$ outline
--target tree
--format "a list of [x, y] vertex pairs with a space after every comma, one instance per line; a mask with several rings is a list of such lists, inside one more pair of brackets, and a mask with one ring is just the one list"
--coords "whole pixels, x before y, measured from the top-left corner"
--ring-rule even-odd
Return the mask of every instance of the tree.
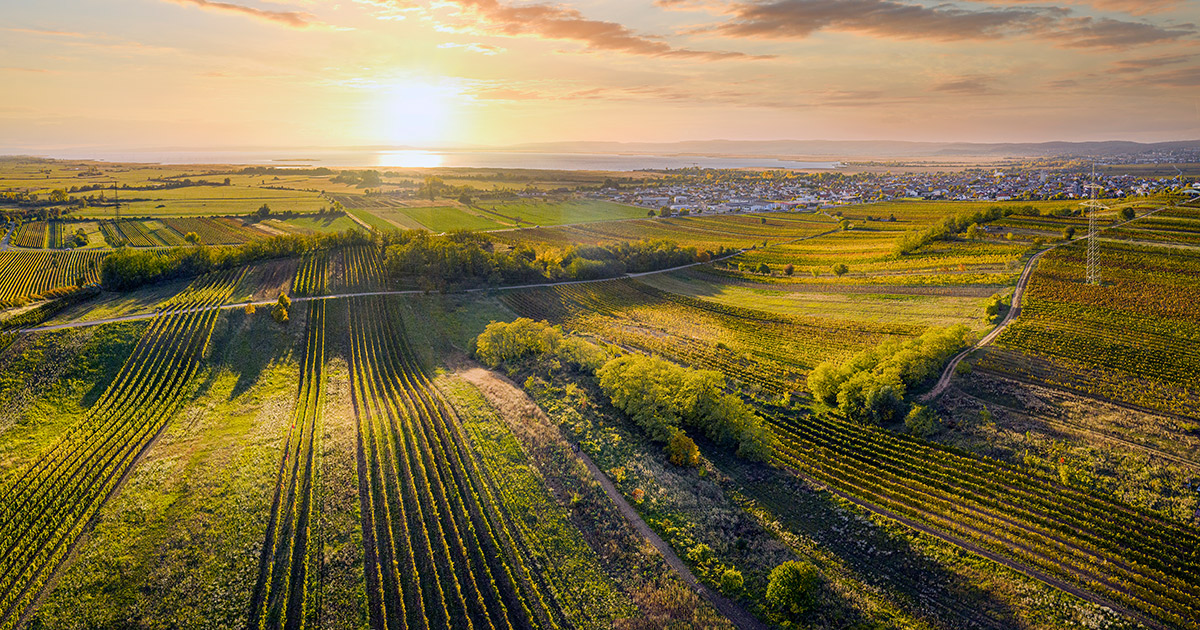
[[256, 216], [261, 219], [265, 219], [269, 217], [271, 213], [271, 209], [267, 203], [261, 205], [256, 212]]
[[189, 243], [199, 245], [197, 244], [201, 244], [202, 240], [198, 233], [193, 231], [189, 231], [184, 235], [184, 240]]
[[277, 302], [285, 308], [290, 308], [292, 302], [286, 293], [280, 293]]
[[647, 211], [647, 217], [654, 217], [656, 216], [656, 212], [652, 209]]
[[722, 574], [720, 584], [721, 591], [728, 595], [736, 595], [742, 591], [744, 584], [744, 579], [741, 573], [737, 569], [729, 568]]
[[667, 217], [671, 216], [672, 212], [671, 208], [665, 205], [659, 208], [659, 216], [663, 217]]
[[1008, 232], [1005, 236], [1006, 240], [1011, 241], [1012, 241], [1016, 238], [1015, 237], [1014, 233], [1010, 232]]
[[839, 222], [839, 227], [842, 231], [846, 231], [850, 230], [852, 226], [851, 222], [847, 219], [844, 219]]
[[281, 303], [276, 303], [272, 310], [272, 316], [275, 321], [281, 324], [287, 323], [289, 320], [289, 316], [288, 309]]
[[760, 217], [760, 224], [766, 224], [767, 221], [765, 217]]
[[784, 267], [784, 271], [785, 275], [790, 276], [794, 274], [795, 269], [794, 265], [789, 263]]
[[973, 240], [978, 240], [982, 236], [980, 227], [977, 223], [973, 223], [966, 229], [966, 235], [968, 239]]
[[934, 413], [927, 406], [915, 405], [909, 412], [905, 419], [905, 426], [909, 433], [919, 437], [924, 437], [929, 435], [937, 428], [937, 419]]
[[819, 575], [816, 569], [811, 563], [799, 561], [788, 561], [777, 566], [770, 572], [766, 595], [767, 605], [784, 621], [798, 623], [814, 605], [819, 584]]
[[1063, 240], [1070, 240], [1074, 238], [1076, 231], [1074, 226], [1068, 226], [1062, 230]]
[[228, 186], [232, 185], [231, 184], [231, 180], [229, 177], [225, 177], [227, 178], [224, 178], [223, 185]]
[[849, 271], [849, 267], [843, 263], [838, 263], [833, 266], [832, 269], [833, 272], [836, 276], [841, 277]]
[[1133, 219], [1135, 215], [1135, 210], [1131, 207], [1124, 207], [1120, 212], [1121, 218], [1127, 221]]
[[771, 272], [771, 268], [764, 261], [756, 266], [755, 271], [760, 274], [769, 275]]
[[255, 306], [252, 302], [248, 302], [245, 307], [245, 312], [247, 315], [251, 315], [255, 314], [256, 310]]
[[671, 436], [666, 446], [666, 450], [668, 457], [672, 464], [682, 467], [692, 467], [699, 464], [699, 451], [694, 441], [682, 430], [677, 429]]

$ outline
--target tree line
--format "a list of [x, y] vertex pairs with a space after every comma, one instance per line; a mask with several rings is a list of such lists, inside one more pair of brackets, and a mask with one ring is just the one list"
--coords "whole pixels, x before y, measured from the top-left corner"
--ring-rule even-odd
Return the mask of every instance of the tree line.
[[758, 414], [737, 395], [729, 393], [724, 376], [717, 372], [681, 367], [658, 357], [631, 353], [614, 356], [607, 350], [580, 338], [567, 335], [547, 323], [520, 318], [510, 323], [493, 322], [475, 339], [475, 357], [490, 367], [516, 363], [530, 357], [563, 365], [591, 375], [616, 407], [626, 413], [651, 440], [663, 444], [672, 462], [678, 465], [695, 465], [698, 461], [698, 449], [687, 431], [696, 431], [720, 446], [735, 450], [738, 456], [753, 461], [769, 461], [774, 451], [774, 438]]

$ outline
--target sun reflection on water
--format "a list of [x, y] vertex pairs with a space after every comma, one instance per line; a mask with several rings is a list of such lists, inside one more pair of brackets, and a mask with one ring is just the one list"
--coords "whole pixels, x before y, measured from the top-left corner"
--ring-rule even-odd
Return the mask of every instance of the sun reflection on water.
[[431, 168], [441, 166], [443, 161], [443, 156], [438, 153], [420, 150], [394, 150], [379, 152], [376, 157], [376, 165], [380, 167], [419, 168]]

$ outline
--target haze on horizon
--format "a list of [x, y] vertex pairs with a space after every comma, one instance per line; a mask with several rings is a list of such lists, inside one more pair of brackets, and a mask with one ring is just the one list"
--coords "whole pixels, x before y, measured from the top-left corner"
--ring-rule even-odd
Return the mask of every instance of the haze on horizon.
[[53, 3], [22, 1], [0, 4], [0, 78], [7, 88], [0, 102], [0, 152], [94, 146], [109, 148], [168, 147], [397, 145], [427, 147], [573, 141], [665, 142], [714, 139], [747, 140], [797, 139], [1010, 142], [1125, 140], [1152, 142], [1200, 138], [1200, 2], [1179, 0], [702, 0], [518, 2], [511, 0], [105, 0], [63, 0]]

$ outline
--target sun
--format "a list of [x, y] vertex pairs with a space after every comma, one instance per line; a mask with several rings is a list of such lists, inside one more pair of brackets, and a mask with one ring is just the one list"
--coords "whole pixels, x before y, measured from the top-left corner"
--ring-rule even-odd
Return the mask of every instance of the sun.
[[377, 112], [379, 137], [384, 143], [406, 146], [428, 146], [446, 142], [455, 120], [459, 90], [453, 85], [413, 80], [392, 84], [379, 90]]

